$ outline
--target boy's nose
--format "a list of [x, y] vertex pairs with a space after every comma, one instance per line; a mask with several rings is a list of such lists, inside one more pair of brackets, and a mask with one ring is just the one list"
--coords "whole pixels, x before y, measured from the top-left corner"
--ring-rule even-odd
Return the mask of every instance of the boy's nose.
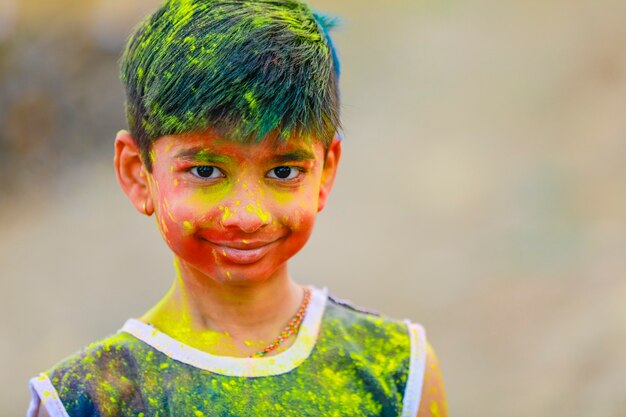
[[236, 227], [246, 233], [253, 233], [262, 228], [262, 227], [271, 223], [271, 214], [267, 211], [265, 211], [258, 200], [256, 201], [242, 202], [238, 205], [227, 206], [223, 206], [221, 222], [224, 227]]
[[246, 233], [253, 233], [266, 225], [270, 224], [272, 220], [270, 212], [265, 209], [261, 201], [258, 197], [262, 195], [262, 191], [252, 187], [248, 187], [248, 183], [240, 182], [241, 186], [236, 190], [228, 204], [220, 207], [222, 217], [221, 222], [224, 227], [236, 227]]

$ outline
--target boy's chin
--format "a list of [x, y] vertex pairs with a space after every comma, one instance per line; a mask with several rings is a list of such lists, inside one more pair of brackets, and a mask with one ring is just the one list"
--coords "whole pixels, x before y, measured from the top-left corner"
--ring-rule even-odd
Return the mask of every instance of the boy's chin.
[[266, 275], [260, 274], [249, 274], [233, 272], [228, 273], [230, 274], [225, 274], [221, 275], [218, 279], [211, 278], [219, 283], [224, 285], [241, 286], [247, 286], [252, 285], [263, 282], [269, 279], [270, 277]]
[[201, 279], [205, 279], [218, 284], [237, 286], [249, 286], [275, 279], [286, 273], [287, 269], [285, 264], [281, 265], [277, 268], [269, 268], [261, 263], [257, 265], [247, 265], [244, 267], [236, 265], [231, 268], [225, 267], [217, 270], [213, 268], [205, 269], [201, 267], [194, 268], [199, 274]]

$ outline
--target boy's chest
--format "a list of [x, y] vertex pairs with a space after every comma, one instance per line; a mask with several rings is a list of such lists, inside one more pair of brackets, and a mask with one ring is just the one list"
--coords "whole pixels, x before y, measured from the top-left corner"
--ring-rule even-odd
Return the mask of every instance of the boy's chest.
[[328, 368], [307, 376], [292, 374], [258, 378], [231, 378], [223, 376], [216, 376], [200, 378], [182, 374], [170, 377], [150, 386], [145, 386], [139, 391], [145, 411], [134, 410], [128, 415], [136, 415], [142, 411], [147, 415], [168, 415], [220, 417], [229, 416], [318, 416], [322, 415], [343, 416], [398, 416], [401, 408], [401, 398], [396, 398], [395, 393], [386, 385], [355, 369], [338, 370]]
[[137, 373], [137, 380], [123, 392], [118, 392], [115, 398], [107, 395], [93, 397], [95, 408], [101, 416], [155, 416], [204, 416], [209, 417], [244, 416], [318, 416], [323, 415], [338, 416], [399, 416], [402, 408], [402, 396], [398, 386], [391, 380], [382, 380], [372, 371], [348, 358], [336, 358], [332, 365], [314, 361], [307, 361], [294, 372], [266, 377], [254, 378], [232, 377], [215, 374], [175, 363], [166, 367], [160, 364], [157, 369], [144, 369]]

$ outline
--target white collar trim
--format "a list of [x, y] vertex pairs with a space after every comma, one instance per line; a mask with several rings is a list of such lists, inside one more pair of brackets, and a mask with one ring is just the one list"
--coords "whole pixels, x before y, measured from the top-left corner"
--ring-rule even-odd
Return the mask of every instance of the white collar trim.
[[228, 376], [245, 377], [259, 377], [283, 374], [293, 370], [310, 356], [317, 339], [327, 299], [327, 288], [319, 289], [311, 287], [312, 291], [311, 300], [293, 345], [277, 355], [258, 358], [242, 358], [213, 355], [185, 344], [175, 339], [147, 324], [135, 319], [129, 319], [120, 330], [130, 334], [171, 358], [180, 362], [208, 371]]

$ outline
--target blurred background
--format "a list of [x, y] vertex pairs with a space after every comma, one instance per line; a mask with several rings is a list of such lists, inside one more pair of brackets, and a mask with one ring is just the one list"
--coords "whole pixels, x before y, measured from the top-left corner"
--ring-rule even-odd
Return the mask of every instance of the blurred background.
[[[448, 392], [451, 416], [567, 416], [626, 417], [626, 7], [624, 0], [497, 1], [493, 0], [316, 0], [313, 7], [342, 17], [343, 23], [334, 34], [343, 67], [344, 154], [336, 186], [310, 243], [293, 262], [292, 273], [300, 281], [328, 287], [336, 295], [391, 316], [422, 322], [440, 358]], [[166, 292], [174, 273], [169, 252], [152, 221], [136, 213], [117, 186], [112, 167], [113, 137], [125, 125], [117, 62], [129, 30], [159, 3], [155, 0], [0, 0], [0, 397], [0, 416], [23, 416], [28, 402], [27, 379], [92, 341], [116, 331], [127, 318], [139, 316]]]

